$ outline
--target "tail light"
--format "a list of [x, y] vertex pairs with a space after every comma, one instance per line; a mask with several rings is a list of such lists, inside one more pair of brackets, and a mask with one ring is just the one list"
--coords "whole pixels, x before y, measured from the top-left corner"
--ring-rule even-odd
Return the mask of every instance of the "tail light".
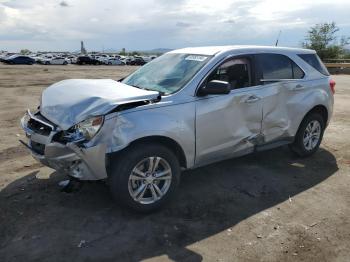
[[336, 83], [332, 78], [329, 83], [330, 87], [331, 90], [334, 95], [335, 92], [335, 87]]

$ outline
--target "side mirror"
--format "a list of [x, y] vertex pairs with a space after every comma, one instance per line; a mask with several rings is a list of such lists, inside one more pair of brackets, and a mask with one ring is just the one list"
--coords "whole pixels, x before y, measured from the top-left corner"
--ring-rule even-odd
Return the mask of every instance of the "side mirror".
[[231, 90], [230, 85], [228, 82], [217, 80], [213, 80], [209, 82], [199, 90], [199, 96], [204, 96], [212, 94], [226, 94], [230, 93]]

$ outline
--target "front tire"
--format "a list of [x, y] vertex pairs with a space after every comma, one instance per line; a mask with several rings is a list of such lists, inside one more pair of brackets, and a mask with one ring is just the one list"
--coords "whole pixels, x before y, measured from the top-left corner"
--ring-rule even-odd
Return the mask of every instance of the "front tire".
[[306, 157], [311, 155], [315, 153], [318, 149], [322, 140], [325, 127], [325, 122], [322, 116], [318, 113], [310, 113], [305, 117], [300, 126], [296, 135], [294, 142], [290, 145], [290, 149], [300, 157]]
[[112, 195], [115, 200], [124, 206], [138, 212], [150, 212], [160, 208], [170, 200], [177, 188], [180, 178], [180, 167], [179, 162], [175, 154], [165, 146], [156, 144], [143, 143], [136, 145], [132, 145], [117, 156], [117, 160], [112, 162], [109, 177], [109, 182]]

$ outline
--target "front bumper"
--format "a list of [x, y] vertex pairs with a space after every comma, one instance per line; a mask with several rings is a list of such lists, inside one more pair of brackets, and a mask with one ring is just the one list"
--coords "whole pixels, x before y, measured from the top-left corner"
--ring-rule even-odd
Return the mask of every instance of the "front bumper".
[[[36, 114], [34, 115], [28, 110], [25, 116], [21, 120], [21, 125], [27, 137], [27, 141], [21, 141], [30, 151], [33, 157], [39, 162], [60, 172], [81, 180], [98, 180], [107, 178], [105, 163], [106, 146], [104, 144], [88, 147], [83, 143], [71, 142], [64, 144], [53, 140], [56, 133], [60, 132], [59, 128], [42, 117]], [[43, 126], [41, 129], [37, 130], [28, 125], [28, 118]], [[45, 128], [46, 132], [40, 131]]]

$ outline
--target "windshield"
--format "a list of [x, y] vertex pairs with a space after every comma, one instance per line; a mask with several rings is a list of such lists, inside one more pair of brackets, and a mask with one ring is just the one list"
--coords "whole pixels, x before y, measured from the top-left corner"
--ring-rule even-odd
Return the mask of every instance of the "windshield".
[[158, 91], [165, 95], [179, 91], [209, 60], [210, 56], [187, 54], [169, 53], [161, 56], [153, 60], [142, 67], [124, 79], [122, 82], [129, 85], [148, 90]]

